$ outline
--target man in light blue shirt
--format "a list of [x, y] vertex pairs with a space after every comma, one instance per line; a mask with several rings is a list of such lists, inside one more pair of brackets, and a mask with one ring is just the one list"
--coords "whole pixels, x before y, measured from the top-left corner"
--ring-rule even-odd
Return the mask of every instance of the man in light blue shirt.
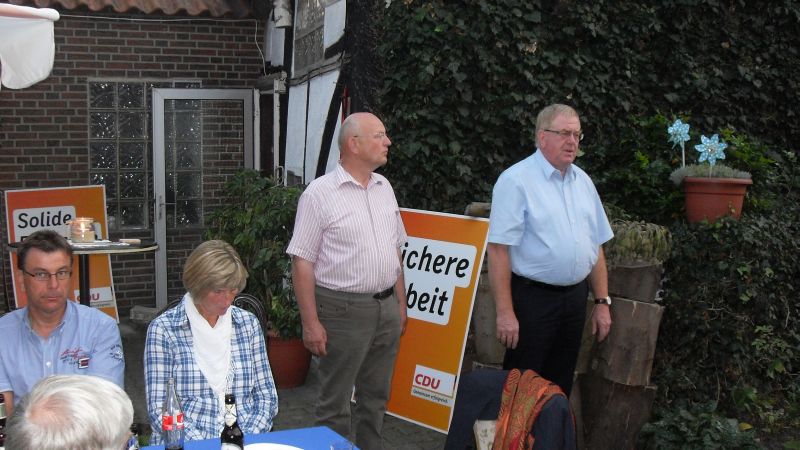
[[11, 409], [43, 378], [57, 374], [81, 374], [101, 376], [123, 388], [124, 362], [120, 334], [116, 322], [102, 311], [68, 301], [72, 269], [72, 251], [67, 240], [52, 230], [40, 230], [28, 236], [18, 250], [18, 265], [17, 278], [24, 287], [27, 297], [27, 306], [0, 317], [0, 334], [3, 338], [3, 344], [0, 348], [0, 394], [4, 395], [6, 405]]
[[544, 108], [537, 117], [536, 139], [538, 148], [535, 153], [503, 172], [494, 186], [488, 241], [489, 273], [496, 302], [498, 339], [507, 347], [503, 369], [533, 369], [545, 378], [556, 383], [569, 395], [581, 340], [589, 285], [595, 297], [595, 307], [592, 313], [592, 330], [600, 342], [606, 337], [611, 327], [610, 304], [607, 286], [607, 272], [602, 244], [612, 238], [613, 234], [593, 183], [585, 172], [573, 164], [578, 152], [579, 143], [583, 136], [577, 112], [569, 106], [556, 104]]

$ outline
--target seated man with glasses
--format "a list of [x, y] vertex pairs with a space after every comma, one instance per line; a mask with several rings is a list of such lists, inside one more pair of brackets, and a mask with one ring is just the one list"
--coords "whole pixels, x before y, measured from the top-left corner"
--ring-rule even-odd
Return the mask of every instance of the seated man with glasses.
[[0, 335], [3, 343], [0, 347], [0, 395], [4, 395], [7, 408], [12, 409], [32, 388], [40, 379], [57, 374], [76, 374], [100, 376], [122, 387], [124, 375], [124, 362], [120, 334], [115, 320], [101, 311], [67, 300], [71, 287], [72, 263], [72, 250], [65, 238], [50, 230], [40, 230], [27, 237], [17, 251], [18, 259], [17, 282], [21, 283], [27, 296], [27, 305], [0, 318]]

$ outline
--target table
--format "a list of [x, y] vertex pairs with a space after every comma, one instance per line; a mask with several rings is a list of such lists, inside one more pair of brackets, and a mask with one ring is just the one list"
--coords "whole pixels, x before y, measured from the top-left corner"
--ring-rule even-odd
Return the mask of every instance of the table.
[[110, 242], [106, 245], [99, 245], [99, 243], [77, 243], [71, 242], [73, 253], [79, 257], [79, 270], [80, 274], [79, 283], [80, 303], [90, 307], [89, 256], [93, 254], [121, 254], [147, 252], [158, 250], [158, 245], [154, 242], [143, 241], [138, 244], [132, 244], [122, 245], [116, 242]]
[[[90, 307], [90, 277], [89, 256], [93, 254], [122, 254], [146, 252], [154, 251], [158, 249], [158, 245], [152, 241], [143, 241], [137, 244], [103, 241], [96, 241], [98, 242], [83, 243], [70, 242], [74, 254], [78, 256], [79, 264], [79, 295], [80, 303]], [[21, 244], [21, 242], [15, 242], [7, 244], [14, 252]]]
[[[260, 443], [271, 443], [295, 446], [304, 450], [330, 450], [331, 444], [345, 440], [342, 436], [327, 427], [322, 426], [316, 427], [277, 431], [267, 433], [245, 436], [245, 448], [247, 444]], [[220, 446], [220, 440], [218, 439], [208, 439], [200, 441], [187, 441], [184, 445], [184, 450], [219, 450]], [[163, 450], [164, 446], [148, 446], [141, 449], [158, 450]]]

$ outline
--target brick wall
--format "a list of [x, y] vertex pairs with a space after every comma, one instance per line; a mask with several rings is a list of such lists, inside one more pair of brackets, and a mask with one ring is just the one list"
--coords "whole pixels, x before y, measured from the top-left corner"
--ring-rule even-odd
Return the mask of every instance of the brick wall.
[[[196, 79], [205, 87], [253, 87], [263, 64], [254, 40], [256, 32], [255, 22], [193, 21], [185, 22], [120, 22], [97, 17], [90, 19], [64, 17], [70, 11], [63, 11], [61, 19], [55, 23], [55, 63], [50, 78], [23, 90], [0, 89], [0, 190], [84, 185], [89, 184], [87, 80], [147, 80], [160, 81]], [[123, 311], [135, 304], [150, 306], [155, 305], [154, 257], [152, 253], [114, 256], [112, 262], [118, 305]], [[206, 210], [224, 200], [219, 198], [221, 185], [242, 163], [242, 156], [224, 145], [233, 126], [218, 128], [220, 145], [204, 151], [204, 157], [219, 169], [210, 174], [203, 192]], [[171, 296], [181, 290], [179, 277], [183, 260], [201, 237], [202, 228], [172, 235], [167, 245], [176, 251], [167, 258]], [[0, 295], [0, 312], [12, 294], [7, 250], [3, 248], [3, 291]], [[153, 239], [151, 228], [112, 233], [111, 238], [130, 237]], [[2, 214], [2, 240], [7, 237], [5, 204], [0, 206]], [[159, 20], [159, 16], [126, 16]], [[215, 127], [209, 127], [206, 132], [214, 134]], [[219, 156], [208, 155], [216, 148]]]

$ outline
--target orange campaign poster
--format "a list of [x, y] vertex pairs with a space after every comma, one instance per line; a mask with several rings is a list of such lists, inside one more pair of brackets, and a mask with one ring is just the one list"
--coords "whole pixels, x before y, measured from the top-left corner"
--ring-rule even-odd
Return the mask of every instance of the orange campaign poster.
[[447, 432], [452, 413], [474, 299], [484, 256], [489, 223], [487, 219], [416, 210], [400, 209], [409, 240], [401, 249], [407, 298], [408, 321], [406, 330], [401, 339], [393, 377], [391, 396], [386, 409], [390, 414], [442, 432]]
[[[91, 186], [14, 190], [5, 191], [5, 196], [9, 242], [18, 242], [34, 232], [43, 229], [51, 229], [66, 237], [70, 235], [68, 221], [76, 217], [91, 217], [99, 224], [104, 238], [108, 237], [108, 231], [105, 206], [105, 187], [100, 184]], [[89, 255], [91, 305], [103, 311], [118, 320], [109, 255], [105, 254]], [[25, 293], [17, 279], [17, 256], [15, 252], [10, 252], [12, 278], [17, 309], [24, 307], [27, 302]], [[71, 300], [79, 301], [79, 272], [78, 255], [73, 256], [72, 294]]]

